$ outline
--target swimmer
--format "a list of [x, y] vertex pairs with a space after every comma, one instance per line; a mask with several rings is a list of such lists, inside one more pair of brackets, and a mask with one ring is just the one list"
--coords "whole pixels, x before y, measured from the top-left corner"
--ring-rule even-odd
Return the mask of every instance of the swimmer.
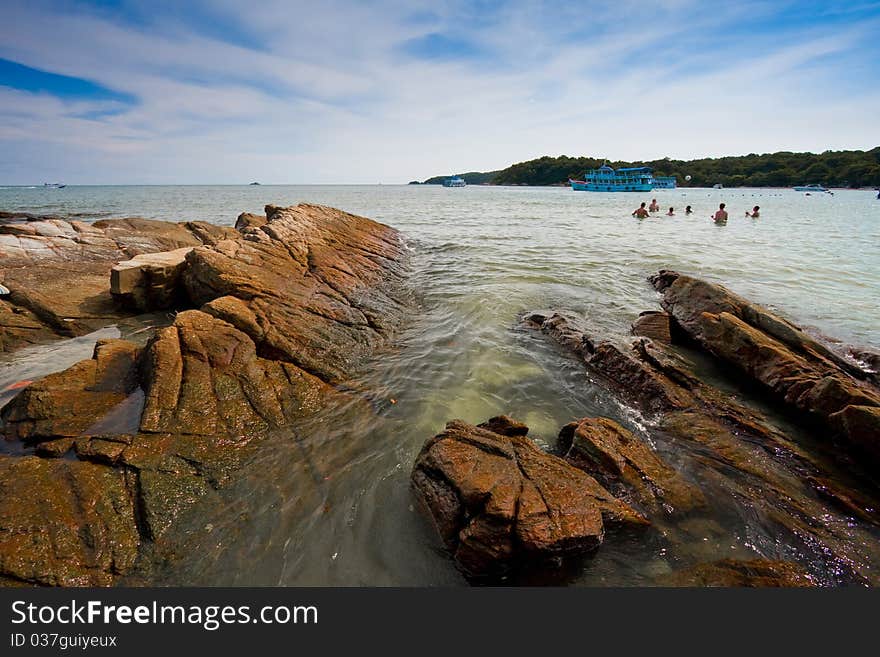
[[692, 214], [692, 207], [689, 205], [687, 205], [685, 210], [685, 214], [688, 215]]
[[667, 213], [666, 212], [666, 216], [675, 216], [673, 207], [670, 207]]
[[649, 213], [645, 206], [646, 206], [646, 202], [642, 202], [639, 208], [636, 209], [632, 214], [632, 216], [642, 219], [647, 217]]
[[725, 203], [721, 203], [718, 210], [716, 212], [712, 217], [716, 224], [723, 224], [727, 223], [728, 218], [728, 214], [725, 208]]
[[658, 212], [660, 208], [659, 204], [657, 202], [657, 198], [653, 199], [648, 209], [649, 209], [650, 212]]
[[746, 216], [748, 217], [755, 218], [759, 218], [759, 213], [760, 209], [759, 206], [754, 206], [753, 210], [751, 212], [747, 211], [746, 212]]

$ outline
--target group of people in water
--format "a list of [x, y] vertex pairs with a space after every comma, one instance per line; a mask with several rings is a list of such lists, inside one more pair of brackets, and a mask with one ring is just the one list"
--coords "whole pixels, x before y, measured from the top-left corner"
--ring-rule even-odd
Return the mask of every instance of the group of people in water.
[[[650, 205], [646, 207], [646, 202], [642, 202], [638, 208], [632, 212], [632, 216], [642, 219], [647, 217], [652, 213], [660, 212], [660, 207], [655, 197]], [[716, 224], [725, 224], [728, 219], [728, 214], [725, 203], [720, 203], [718, 210], [710, 217]], [[746, 211], [745, 216], [752, 218], [758, 218], [760, 215], [760, 207], [756, 205], [751, 211]], [[674, 206], [669, 208], [665, 216], [675, 216]], [[693, 214], [692, 206], [686, 206], [684, 214], [689, 215]]]

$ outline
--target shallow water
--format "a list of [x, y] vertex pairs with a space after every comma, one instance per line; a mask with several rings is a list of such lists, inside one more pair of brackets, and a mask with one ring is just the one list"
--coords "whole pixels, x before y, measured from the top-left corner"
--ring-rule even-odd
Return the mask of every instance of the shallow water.
[[[454, 584], [465, 583], [413, 507], [407, 478], [420, 446], [452, 417], [478, 423], [495, 414], [508, 413], [527, 423], [548, 448], [561, 425], [588, 414], [608, 415], [638, 431], [644, 420], [591, 384], [581, 367], [540, 336], [517, 329], [517, 318], [525, 310], [553, 307], [576, 311], [609, 335], [624, 335], [638, 311], [657, 308], [657, 297], [644, 278], [659, 268], [671, 268], [716, 280], [814, 330], [856, 345], [880, 348], [880, 202], [871, 191], [844, 191], [813, 197], [786, 190], [659, 190], [649, 195], [576, 193], [564, 188], [445, 188], [421, 186], [110, 187], [46, 189], [0, 189], [0, 209], [91, 216], [142, 216], [232, 224], [238, 211], [259, 211], [264, 203], [321, 202], [382, 221], [403, 230], [412, 249], [412, 282], [420, 306], [392, 346], [376, 356], [353, 383], [372, 403], [327, 410], [289, 434], [272, 437], [237, 482], [183, 517], [172, 549], [180, 558], [154, 575], [162, 583], [374, 585]], [[806, 547], [783, 540], [762, 512], [728, 503], [732, 491], [700, 470], [699, 455], [666, 443], [655, 447], [721, 501], [703, 517], [650, 539], [611, 534], [596, 555], [566, 574], [566, 581], [587, 585], [643, 583], [683, 565], [727, 556], [796, 558], [833, 584], [835, 567]], [[696, 214], [635, 220], [629, 214], [640, 202], [656, 196], [661, 207], [693, 205]], [[877, 565], [876, 534], [842, 527], [864, 551], [866, 563]], [[707, 218], [720, 202], [727, 202], [731, 218], [727, 226], [716, 226]], [[745, 219], [745, 210], [760, 204], [761, 219]], [[27, 377], [3, 370], [4, 381]], [[56, 354], [59, 368], [69, 364]]]

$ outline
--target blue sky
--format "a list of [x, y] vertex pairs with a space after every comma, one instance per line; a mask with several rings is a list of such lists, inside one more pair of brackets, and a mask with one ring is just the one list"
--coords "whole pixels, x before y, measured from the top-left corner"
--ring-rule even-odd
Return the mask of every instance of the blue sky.
[[77, 183], [267, 183], [400, 182], [453, 172], [495, 169], [545, 154], [591, 155], [616, 159], [685, 158], [756, 152], [870, 148], [880, 144], [880, 2], [709, 2], [681, 0], [564, 3], [473, 0], [458, 2], [389, 0], [304, 2], [215, 0], [211, 2], [0, 0], [0, 184], [30, 184], [48, 179]]

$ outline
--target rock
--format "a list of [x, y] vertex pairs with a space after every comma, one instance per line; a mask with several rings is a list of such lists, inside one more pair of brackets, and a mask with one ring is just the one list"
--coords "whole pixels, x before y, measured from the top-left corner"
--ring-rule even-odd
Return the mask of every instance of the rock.
[[63, 372], [52, 374], [29, 385], [0, 411], [7, 440], [20, 440], [28, 442], [38, 442], [81, 436], [96, 421], [124, 402], [137, 385], [136, 368], [139, 353], [136, 346], [123, 340], [102, 340], [96, 345], [93, 359], [82, 361]]
[[808, 573], [795, 563], [783, 561], [757, 559], [753, 560], [745, 560], [724, 559], [716, 562], [701, 564], [687, 569], [676, 571], [659, 579], [656, 583], [661, 586], [688, 587], [811, 587], [816, 586]]
[[265, 215], [257, 215], [245, 212], [239, 215], [234, 226], [236, 230], [243, 231], [247, 228], [258, 228], [266, 224], [268, 220]]
[[[876, 495], [851, 488], [850, 480], [840, 472], [840, 463], [805, 447], [801, 440], [792, 440], [755, 409], [743, 406], [731, 394], [703, 381], [675, 347], [641, 338], [625, 349], [616, 342], [599, 339], [582, 320], [558, 313], [540, 311], [524, 317], [525, 324], [548, 334], [573, 353], [590, 371], [589, 383], [605, 387], [627, 404], [633, 404], [645, 415], [644, 438], [670, 447], [687, 445], [683, 452], [699, 472], [699, 481], [726, 492], [706, 502], [727, 507], [723, 512], [757, 517], [766, 531], [776, 531], [779, 540], [816, 562], [824, 561], [834, 583], [876, 582], [879, 553], [875, 554], [874, 528], [880, 520]], [[601, 482], [641, 506], [654, 522], [663, 524], [666, 513], [659, 515], [650, 503], [651, 486], [633, 471], [612, 481], [607, 473]], [[604, 439], [599, 447], [589, 444], [586, 464], [583, 454], [572, 454], [587, 468], [603, 463], [611, 472], [628, 473], [628, 467], [636, 468], [620, 455], [620, 447], [610, 437]], [[873, 442], [875, 413], [852, 405], [829, 421], [844, 425], [854, 441]], [[828, 400], [841, 393], [832, 388], [825, 393]]]
[[234, 239], [238, 237], [237, 231], [234, 227], [222, 226], [201, 221], [189, 221], [182, 224], [200, 243], [207, 245], [211, 245], [216, 243], [225, 239]]
[[190, 298], [198, 306], [231, 296], [242, 303], [225, 302], [222, 309], [211, 309], [253, 339], [261, 356], [291, 363], [327, 381], [338, 381], [386, 338], [405, 308], [399, 285], [402, 275], [403, 245], [397, 232], [388, 227], [332, 208], [302, 204], [292, 208], [266, 207], [268, 222], [258, 228], [247, 228], [243, 239], [222, 241], [213, 246], [197, 248], [188, 254], [183, 278]]
[[858, 349], [854, 348], [849, 351], [851, 356], [864, 365], [866, 371], [873, 375], [873, 378], [876, 380], [878, 374], [880, 374], [880, 353], [866, 349]]
[[864, 453], [870, 455], [876, 463], [880, 463], [880, 409], [876, 406], [853, 405], [846, 406], [841, 410], [831, 414], [828, 418], [831, 425], [836, 429], [838, 434], [844, 436]]
[[633, 335], [643, 336], [658, 341], [668, 344], [672, 342], [670, 317], [668, 313], [656, 311], [646, 311], [639, 314], [638, 319], [632, 324], [632, 331]]
[[796, 352], [827, 363], [859, 378], [864, 378], [865, 373], [853, 364], [835, 353], [787, 320], [731, 292], [722, 286], [667, 270], [662, 270], [648, 279], [658, 292], [662, 293], [661, 305], [672, 317], [677, 325], [698, 342], [702, 342], [701, 327], [705, 313], [715, 316], [725, 313], [734, 316], [785, 345]]
[[612, 496], [588, 475], [554, 456], [545, 453], [520, 433], [504, 435], [457, 420], [447, 423], [445, 430], [427, 442], [416, 460], [412, 474], [412, 483], [417, 497], [429, 513], [442, 539], [465, 574], [474, 577], [501, 576], [527, 561], [586, 554], [599, 546], [604, 538], [604, 522], [644, 525], [647, 521], [635, 511]]
[[[140, 220], [72, 226], [81, 237], [114, 243], [114, 254], [193, 240], [201, 244], [197, 258], [191, 244], [181, 245], [184, 253], [135, 256], [136, 265], [118, 268], [114, 283], [119, 294], [134, 294], [149, 286], [148, 305], [158, 305], [157, 284], [171, 297], [180, 287], [173, 282], [196, 266], [184, 289], [197, 290], [204, 309], [178, 312], [172, 325], [159, 329], [144, 348], [123, 340], [99, 341], [92, 358], [30, 384], [1, 411], [6, 439], [35, 444], [37, 457], [8, 456], [9, 472], [18, 472], [27, 458], [39, 480], [23, 478], [26, 494], [54, 501], [46, 507], [31, 501], [15, 510], [8, 494], [0, 503], [0, 581], [70, 584], [109, 584], [130, 570], [139, 547], [151, 542], [160, 547], [181, 512], [228, 483], [265, 437], [316, 411], [326, 403], [351, 404], [351, 399], [296, 363], [319, 363], [330, 354], [334, 376], [349, 376], [360, 358], [386, 339], [406, 308], [401, 295], [403, 245], [394, 229], [328, 208], [301, 206], [291, 209], [272, 208], [271, 222], [242, 236], [232, 229], [202, 230], [191, 225], [159, 226]], [[62, 538], [70, 564], [45, 557], [55, 533]], [[119, 559], [105, 559], [105, 543], [127, 547]], [[222, 283], [224, 294], [216, 296], [199, 282], [208, 279]], [[106, 519], [105, 503], [127, 514], [123, 520]], [[22, 312], [19, 323], [24, 332], [35, 313]], [[98, 504], [92, 501], [104, 485], [109, 496]], [[107, 261], [101, 261], [104, 291], [107, 296]], [[12, 326], [17, 306], [4, 315]], [[268, 347], [280, 343], [296, 353]], [[9, 540], [3, 534], [7, 527], [17, 535]], [[317, 374], [327, 376], [327, 369], [315, 367]], [[353, 316], [364, 324], [349, 325]], [[70, 499], [68, 507], [54, 500]]]
[[110, 280], [110, 290], [116, 302], [141, 312], [160, 310], [182, 305], [188, 301], [181, 282], [181, 274], [184, 268], [186, 255], [191, 251], [193, 247], [186, 247], [172, 251], [143, 254], [112, 266]]
[[90, 224], [51, 217], [20, 216], [7, 213], [8, 217], [0, 217], [0, 282], [13, 292], [0, 298], [0, 349], [7, 351], [24, 345], [45, 342], [55, 338], [83, 335], [128, 317], [131, 313], [115, 304], [108, 288], [108, 274], [116, 263], [139, 254], [194, 247], [239, 235], [234, 229], [195, 222], [181, 224], [145, 219], [107, 219]]
[[699, 489], [683, 479], [677, 471], [662, 460], [645, 442], [612, 420], [605, 418], [584, 418], [564, 426], [559, 435], [566, 461], [597, 478], [603, 485], [618, 496], [633, 497], [636, 504], [655, 513], [663, 508], [669, 512], [685, 513], [705, 505], [705, 500]]
[[109, 219], [96, 221], [91, 226], [102, 231], [105, 237], [111, 239], [122, 253], [130, 258], [143, 253], [169, 251], [185, 247], [201, 246], [202, 240], [189, 228], [195, 225], [204, 230], [211, 230], [205, 228], [209, 224], [190, 222], [176, 223], [165, 221], [133, 217], [135, 218]]
[[[865, 380], [868, 374], [812, 338], [791, 323], [717, 285], [668, 271], [662, 271], [650, 279], [663, 295], [662, 304], [689, 337], [711, 354], [734, 366], [774, 395], [776, 399], [810, 419], [817, 418], [865, 456], [880, 464], [880, 413], [859, 411], [860, 407], [880, 407], [880, 391]], [[857, 422], [841, 421], [847, 417], [859, 417]]]
[[526, 436], [529, 430], [528, 426], [505, 415], [492, 417], [487, 421], [476, 426], [504, 436]]
[[74, 586], [104, 586], [133, 568], [140, 542], [132, 497], [123, 472], [83, 462], [27, 456], [15, 457], [0, 455], [0, 575], [14, 581], [30, 584]]
[[196, 435], [220, 435], [253, 437], [285, 425], [293, 418], [300, 417], [316, 410], [332, 391], [324, 382], [293, 365], [258, 357], [254, 343], [246, 334], [227, 323], [201, 311], [187, 311], [179, 314], [171, 327], [160, 330], [146, 350], [143, 382], [146, 401], [140, 424], [142, 432]]

